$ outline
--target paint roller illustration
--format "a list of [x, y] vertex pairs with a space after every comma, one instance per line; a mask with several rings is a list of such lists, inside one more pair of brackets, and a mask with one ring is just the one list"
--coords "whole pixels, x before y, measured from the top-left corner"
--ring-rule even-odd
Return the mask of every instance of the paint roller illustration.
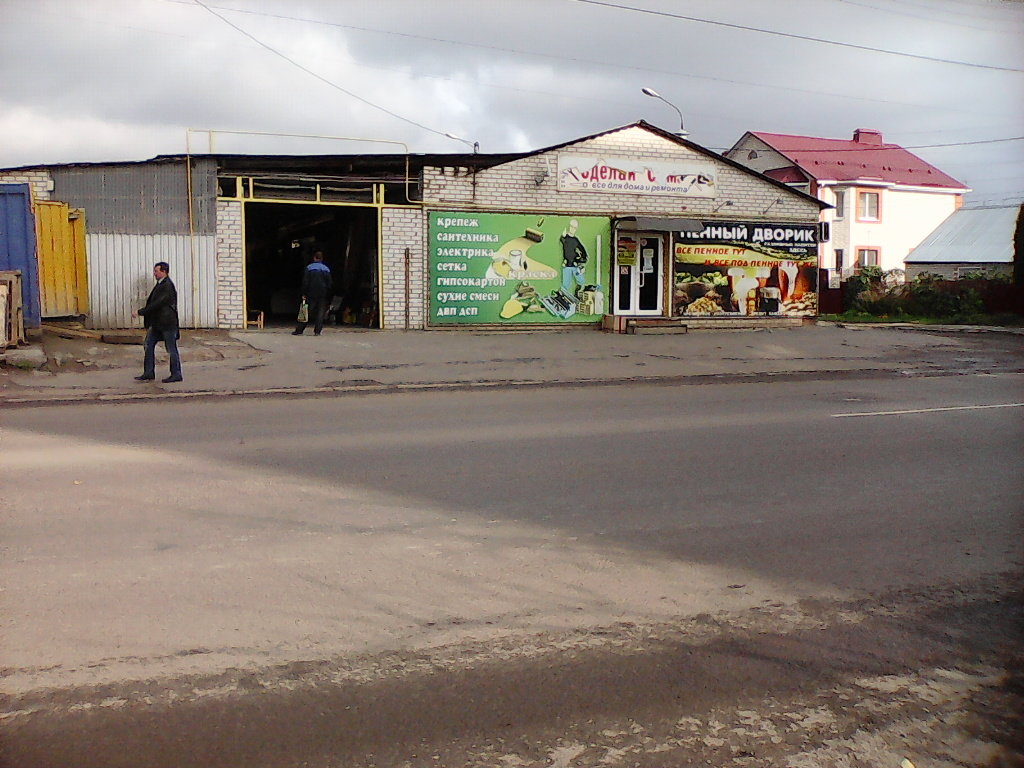
[[537, 228], [527, 227], [523, 235], [507, 242], [493, 253], [492, 262], [486, 273], [486, 277], [520, 280], [536, 280], [555, 279], [559, 276], [555, 269], [529, 256], [529, 249], [544, 240], [544, 234], [539, 228], [543, 223], [543, 218], [537, 222]]

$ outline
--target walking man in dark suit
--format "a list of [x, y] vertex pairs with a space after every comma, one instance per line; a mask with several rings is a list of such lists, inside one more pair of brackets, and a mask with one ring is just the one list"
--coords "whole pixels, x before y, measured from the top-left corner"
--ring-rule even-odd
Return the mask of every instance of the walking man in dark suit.
[[163, 340], [170, 359], [170, 376], [161, 380], [164, 384], [183, 381], [177, 342], [179, 335], [179, 323], [177, 309], [177, 295], [175, 286], [169, 277], [169, 265], [165, 262], [160, 262], [154, 265], [153, 274], [156, 284], [150, 293], [145, 306], [136, 313], [144, 318], [144, 326], [147, 330], [144, 355], [144, 370], [142, 375], [135, 377], [139, 381], [147, 381], [155, 379], [155, 349], [157, 342]]

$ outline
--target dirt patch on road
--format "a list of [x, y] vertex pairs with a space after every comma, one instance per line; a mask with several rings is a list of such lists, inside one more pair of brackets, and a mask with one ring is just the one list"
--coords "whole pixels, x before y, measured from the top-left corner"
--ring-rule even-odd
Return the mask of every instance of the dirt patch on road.
[[359, 766], [507, 766], [511, 768], [676, 767], [686, 765], [809, 768], [912, 765], [916, 768], [1024, 765], [1024, 748], [1018, 726], [1024, 706], [1024, 664], [1021, 650], [1024, 598], [1012, 579], [995, 580], [826, 605], [778, 606], [736, 614], [705, 615], [654, 626], [626, 625], [352, 659], [311, 660], [257, 671], [40, 693], [8, 700], [2, 724], [9, 764], [101, 766], [132, 765]]

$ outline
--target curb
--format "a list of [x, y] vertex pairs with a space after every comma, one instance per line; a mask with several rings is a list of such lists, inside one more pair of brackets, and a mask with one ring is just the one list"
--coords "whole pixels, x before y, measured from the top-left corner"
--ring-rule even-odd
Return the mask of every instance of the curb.
[[395, 384], [360, 384], [313, 387], [282, 387], [258, 389], [220, 390], [200, 390], [185, 392], [86, 394], [76, 397], [61, 396], [51, 397], [28, 396], [24, 397], [0, 397], [0, 407], [34, 407], [129, 403], [174, 400], [213, 400], [229, 398], [285, 398], [393, 394], [433, 391], [471, 391], [528, 388], [569, 388], [642, 384], [654, 386], [697, 386], [715, 384], [748, 384], [753, 383], [803, 381], [827, 378], [831, 380], [880, 378], [913, 375], [959, 375], [959, 372], [947, 373], [936, 371], [917, 372], [894, 368], [865, 368], [861, 369], [703, 374], [696, 375], [594, 378], [566, 380], [521, 379], [451, 382], [414, 382]]
[[923, 325], [911, 323], [863, 323], [836, 321], [819, 321], [817, 325], [830, 326], [854, 330], [876, 329], [885, 330], [951, 334], [985, 334], [1024, 335], [1024, 328], [1009, 326], [1004, 327], [1000, 326]]

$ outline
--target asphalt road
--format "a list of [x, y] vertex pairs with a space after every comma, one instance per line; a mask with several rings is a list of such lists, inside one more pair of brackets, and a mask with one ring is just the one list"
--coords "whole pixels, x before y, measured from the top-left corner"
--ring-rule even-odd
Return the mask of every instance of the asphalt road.
[[[680, 765], [695, 760], [765, 766], [865, 730], [865, 715], [879, 733], [893, 717], [920, 724], [945, 703], [962, 713], [987, 707], [989, 731], [1019, 702], [1002, 687], [1019, 659], [1024, 433], [1024, 376], [999, 374], [857, 378], [694, 386], [626, 386], [47, 408], [4, 412], [3, 686], [7, 694], [0, 757], [10, 766], [63, 765]], [[792, 717], [831, 706], [831, 720], [790, 731], [770, 723], [769, 711]], [[941, 690], [930, 698], [899, 697], [862, 681], [895, 677], [907, 691]], [[901, 743], [956, 745], [931, 729]], [[760, 727], [726, 722], [736, 711], [758, 713]], [[971, 737], [992, 745], [1007, 740], [978, 726]], [[955, 696], [940, 669], [967, 676]], [[874, 710], [852, 710], [849, 700], [874, 701]]]

